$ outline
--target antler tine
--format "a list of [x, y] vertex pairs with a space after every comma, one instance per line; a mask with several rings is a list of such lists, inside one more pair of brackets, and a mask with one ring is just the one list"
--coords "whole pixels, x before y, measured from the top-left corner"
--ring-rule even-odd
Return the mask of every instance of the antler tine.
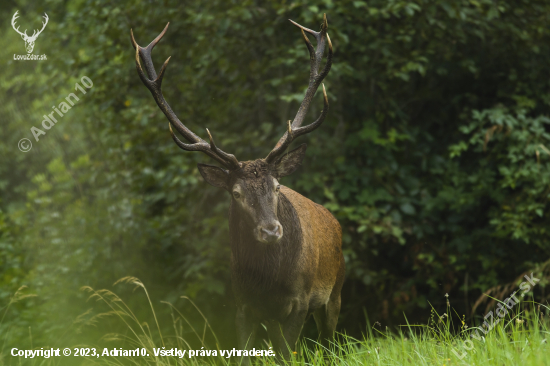
[[[40, 30], [36, 30], [36, 29], [33, 30], [33, 34], [28, 38], [30, 39], [34, 39], [34, 40], [42, 33], [45, 28], [47, 24], [49, 19], [46, 13], [45, 14], [43, 17], [45, 20], [45, 22], [42, 22], [43, 26]], [[26, 32], [25, 33], [26, 35]]]
[[324, 107], [318, 119], [312, 123], [303, 127], [293, 128], [288, 120], [288, 131], [285, 133], [284, 140], [269, 153], [265, 160], [269, 163], [274, 161], [291, 143], [294, 139], [300, 136], [308, 133], [314, 130], [320, 126], [324, 120], [328, 112], [329, 106], [328, 99], [325, 88], [323, 83]]
[[149, 77], [153, 79], [157, 79], [157, 76], [152, 60], [151, 54], [154, 47], [162, 38], [165, 34], [167, 30], [170, 23], [168, 22], [163, 30], [149, 45], [144, 48], [138, 45], [135, 39], [133, 34], [133, 30], [131, 28], [131, 36], [132, 44], [135, 49], [139, 49], [141, 57], [143, 58]]
[[207, 127], [206, 130], [209, 136], [211, 150], [215, 152], [218, 156], [222, 157], [225, 160], [229, 162], [235, 167], [236, 167], [240, 168], [242, 165], [236, 158], [233, 154], [228, 154], [223, 151], [216, 146], [214, 142], [213, 137]]
[[[163, 30], [148, 46], [144, 48], [138, 45], [131, 29], [131, 40], [136, 52], [135, 57], [137, 73], [144, 84], [150, 91], [157, 104], [169, 121], [171, 135], [177, 145], [184, 150], [189, 151], [201, 151], [216, 160], [226, 168], [233, 169], [238, 169], [240, 166], [234, 155], [228, 154], [217, 148], [211, 138], [211, 143], [209, 144], [191, 131], [181, 122], [164, 98], [161, 88], [162, 82], [170, 57], [166, 60], [157, 76], [151, 55], [152, 50], [165, 34], [169, 26], [169, 22]], [[172, 125], [187, 140], [192, 144], [187, 144], [178, 139], [171, 129]], [[146, 76], [141, 66], [140, 58], [144, 61], [149, 77]]]
[[12, 18], [12, 28], [18, 33], [23, 36], [23, 35], [27, 36], [26, 31], [26, 29], [24, 33], [23, 33], [19, 31], [20, 26], [17, 26], [17, 29], [16, 26], [16, 19], [19, 18], [18, 11], [16, 11], [16, 12]]
[[[320, 32], [316, 32], [297, 23], [291, 20], [291, 23], [300, 28], [303, 37], [310, 55], [310, 75], [308, 87], [303, 100], [291, 125], [291, 130], [293, 136], [290, 136], [288, 131], [282, 136], [274, 148], [266, 158], [268, 162], [273, 161], [277, 155], [284, 151], [281, 146], [287, 147], [294, 138], [300, 135], [310, 132], [319, 126], [323, 121], [328, 111], [328, 101], [325, 90], [323, 85], [324, 100], [325, 106], [319, 118], [314, 123], [300, 129], [316, 91], [330, 70], [332, 63], [333, 49], [332, 44], [327, 32], [328, 28], [328, 24], [326, 14], [324, 14], [323, 21]], [[326, 62], [321, 72], [318, 72], [327, 42], [329, 48]], [[307, 37], [306, 32], [313, 35], [316, 38], [317, 44], [316, 50]]]
[[45, 20], [45, 22], [43, 22], [43, 26], [39, 33], [41, 33], [44, 29], [48, 23], [49, 19], [49, 18], [45, 12], [45, 15], [43, 17]]
[[188, 151], [200, 151], [207, 152], [210, 148], [210, 146], [205, 142], [199, 142], [191, 144], [188, 144], [181, 141], [173, 132], [171, 123], [169, 123], [169, 129], [172, 137], [175, 143], [182, 149]]
[[[293, 24], [300, 28], [310, 55], [310, 77], [308, 87], [303, 101], [293, 121], [292, 126], [294, 127], [298, 127], [302, 124], [312, 99], [318, 87], [330, 70], [332, 63], [332, 45], [327, 33], [328, 25], [326, 14], [324, 14], [322, 26], [320, 31], [316, 32], [301, 25], [291, 20], [292, 24]], [[327, 41], [329, 45], [329, 49], [327, 57], [327, 61], [321, 73], [318, 72], [323, 56]], [[317, 46], [315, 50], [304, 32], [312, 34], [315, 38], [317, 42]]]

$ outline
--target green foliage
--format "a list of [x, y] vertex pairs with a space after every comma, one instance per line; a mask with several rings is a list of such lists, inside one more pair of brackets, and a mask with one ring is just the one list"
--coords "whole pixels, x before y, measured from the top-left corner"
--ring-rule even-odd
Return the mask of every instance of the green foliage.
[[[102, 0], [23, 2], [0, 8], [1, 19], [9, 19], [19, 9], [23, 28], [31, 29], [45, 11], [51, 20], [36, 42], [35, 53], [49, 55], [46, 61], [14, 61], [12, 55], [24, 53], [23, 42], [7, 21], [2, 23], [0, 85], [3, 139], [0, 143], [0, 303], [5, 304], [23, 284], [37, 297], [14, 303], [0, 328], [0, 335], [10, 330], [10, 343], [24, 344], [31, 326], [35, 344], [65, 343], [74, 320], [90, 307], [79, 288], [87, 284], [100, 289], [127, 275], [138, 276], [148, 285], [153, 297], [173, 302], [183, 294], [193, 299], [218, 331], [221, 343], [233, 344], [233, 302], [230, 289], [227, 214], [229, 196], [202, 181], [195, 164], [209, 161], [204, 155], [179, 151], [170, 138], [166, 120], [136, 74], [129, 34], [131, 27], [139, 44], [148, 44], [170, 20], [169, 31], [152, 54], [158, 68], [171, 55], [163, 86], [164, 95], [183, 123], [205, 139], [207, 126], [220, 146], [243, 160], [265, 157], [296, 112], [307, 85], [309, 59], [299, 31], [288, 23], [288, 18], [315, 29], [326, 11], [335, 52], [334, 65], [325, 82], [332, 108], [322, 127], [300, 141], [309, 145], [303, 168], [282, 183], [330, 209], [342, 224], [347, 272], [340, 327], [358, 336], [363, 328], [358, 320], [366, 309], [371, 319], [394, 325], [405, 311], [409, 319], [426, 319], [429, 298], [437, 310], [445, 307], [444, 292], [462, 300], [456, 306], [468, 316], [474, 298], [487, 288], [507, 281], [549, 258], [548, 208], [550, 153], [548, 116], [550, 76], [546, 64], [550, 56], [550, 4], [545, 1], [316, 1], [312, 2], [200, 1], [125, 4]], [[29, 132], [70, 93], [84, 75], [95, 85], [37, 142]], [[28, 153], [19, 152], [16, 144], [23, 137], [31, 139], [34, 148]], [[311, 120], [323, 107], [318, 94], [307, 117]], [[88, 329], [87, 338], [103, 335]]]

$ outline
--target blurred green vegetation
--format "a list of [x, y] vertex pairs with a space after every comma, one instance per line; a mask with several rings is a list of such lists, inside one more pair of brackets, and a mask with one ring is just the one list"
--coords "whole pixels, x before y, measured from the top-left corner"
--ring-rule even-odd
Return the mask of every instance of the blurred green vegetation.
[[[0, 49], [0, 115], [3, 138], [0, 142], [0, 307], [8, 304], [17, 290], [36, 295], [13, 302], [0, 325], [0, 342], [22, 348], [26, 344], [64, 347], [73, 342], [96, 341], [106, 331], [83, 324], [98, 311], [79, 287], [110, 288], [119, 277], [137, 276], [146, 284], [160, 317], [171, 315], [158, 301], [172, 302], [182, 312], [191, 307], [179, 297], [188, 295], [205, 314], [223, 345], [233, 346], [233, 299], [230, 288], [227, 214], [229, 195], [204, 183], [195, 166], [199, 162], [211, 163], [203, 154], [182, 152], [170, 138], [167, 121], [136, 74], [130, 35], [131, 27], [139, 44], [146, 45], [170, 22], [167, 34], [152, 54], [158, 69], [167, 56], [172, 56], [163, 85], [164, 96], [184, 123], [205, 139], [208, 126], [220, 146], [243, 160], [265, 157], [284, 131], [286, 121], [293, 118], [307, 85], [310, 61], [299, 31], [288, 22], [289, 18], [316, 30], [325, 11], [335, 52], [334, 65], [325, 82], [332, 107], [322, 127], [297, 142], [310, 145], [302, 168], [282, 183], [330, 209], [342, 224], [347, 272], [339, 329], [359, 337], [369, 319], [390, 326], [402, 323], [403, 312], [412, 323], [429, 318], [429, 302], [439, 311], [446, 307], [444, 294], [448, 292], [453, 308], [470, 318], [473, 302], [487, 288], [512, 281], [522, 272], [535, 269], [550, 257], [549, 205], [550, 184], [550, 67], [550, 3], [542, 0], [288, 1], [145, 1], [124, 3], [104, 0], [47, 1], [21, 1], [2, 1]], [[9, 22], [17, 9], [22, 29], [38, 28], [44, 11], [50, 23], [36, 41], [34, 54], [47, 54], [47, 61], [13, 61], [13, 54], [25, 54], [24, 44]], [[71, 92], [81, 98], [37, 143], [30, 131]], [[84, 96], [73, 89], [84, 75], [94, 83]], [[16, 146], [23, 137], [32, 140], [33, 150], [23, 154]], [[309, 115], [310, 120], [320, 112], [323, 102], [318, 94]], [[545, 300], [544, 281], [535, 290], [536, 299]], [[315, 335], [313, 323], [308, 325], [306, 335]], [[144, 304], [144, 298], [136, 293], [135, 304]]]

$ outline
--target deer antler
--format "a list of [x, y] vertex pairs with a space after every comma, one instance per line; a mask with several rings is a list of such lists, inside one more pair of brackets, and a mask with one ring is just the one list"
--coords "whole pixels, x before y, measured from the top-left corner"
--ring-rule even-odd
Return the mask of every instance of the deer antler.
[[45, 14], [43, 17], [45, 20], [45, 22], [43, 22], [43, 26], [41, 30], [40, 31], [34, 30], [33, 35], [30, 37], [28, 38], [32, 39], [36, 39], [40, 33], [44, 30], [47, 24], [49, 19], [46, 13]]
[[12, 24], [13, 29], [22, 36], [26, 36], [24, 37], [28, 38], [28, 36], [26, 33], [26, 29], [24, 33], [20, 32], [19, 29], [19, 25], [16, 29], [16, 20], [19, 16], [18, 15], [18, 11], [15, 11], [17, 12], [13, 15], [11, 24]]
[[[324, 107], [318, 119], [314, 122], [304, 127], [300, 127], [304, 119], [314, 95], [320, 85], [330, 70], [332, 63], [332, 57], [333, 53], [331, 41], [327, 33], [328, 25], [326, 14], [324, 14], [323, 23], [319, 32], [306, 28], [291, 20], [290, 22], [301, 29], [302, 34], [310, 55], [310, 73], [309, 84], [302, 102], [291, 125], [289, 120], [288, 130], [281, 138], [274, 148], [265, 159], [269, 163], [273, 162], [290, 144], [296, 137], [306, 134], [314, 130], [321, 125], [328, 112], [328, 98], [323, 84]], [[326, 64], [319, 74], [319, 69], [327, 41], [329, 47]], [[317, 47], [315, 50], [305, 33], [306, 32], [316, 37]]]
[[26, 28], [24, 33], [19, 31], [19, 25], [16, 29], [16, 20], [19, 16], [18, 15], [18, 11], [16, 11], [16, 12], [12, 18], [12, 22], [11, 23], [14, 30], [26, 39], [31, 40], [31, 41], [36, 39], [40, 33], [44, 30], [47, 24], [49, 19], [46, 13], [43, 17], [45, 20], [45, 22], [43, 22], [43, 26], [41, 30], [40, 31], [34, 30], [33, 35], [29, 37], [26, 33]]
[[[171, 135], [176, 144], [182, 149], [188, 151], [200, 151], [215, 159], [226, 168], [233, 170], [239, 169], [241, 165], [234, 155], [225, 153], [215, 145], [214, 141], [210, 133], [207, 128], [210, 144], [199, 137], [186, 127], [178, 118], [164, 98], [161, 89], [162, 80], [170, 57], [164, 62], [158, 75], [156, 73], [151, 56], [152, 49], [161, 39], [168, 30], [169, 22], [164, 29], [148, 46], [144, 48], [138, 45], [134, 38], [133, 32], [131, 29], [131, 38], [133, 46], [136, 50], [136, 69], [141, 80], [150, 91], [159, 107], [168, 119]], [[187, 140], [191, 143], [189, 144], [185, 143], [178, 139], [172, 130], [172, 126]], [[145, 63], [146, 70], [149, 77], [146, 76], [140, 64], [140, 57]]]

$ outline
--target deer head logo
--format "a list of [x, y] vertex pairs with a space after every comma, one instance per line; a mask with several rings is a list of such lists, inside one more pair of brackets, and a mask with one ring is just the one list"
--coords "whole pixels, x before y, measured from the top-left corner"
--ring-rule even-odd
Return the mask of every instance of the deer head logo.
[[15, 25], [16, 20], [18, 17], [18, 12], [17, 10], [13, 17], [11, 23], [14, 30], [21, 35], [25, 43], [25, 47], [27, 51], [27, 53], [32, 53], [34, 46], [36, 40], [40, 33], [43, 31], [47, 24], [49, 19], [46, 13], [43, 17], [45, 20], [45, 22], [43, 22], [43, 26], [41, 30], [40, 31], [34, 30], [33, 35], [29, 37], [26, 33], [27, 31], [26, 29], [23, 33], [19, 31], [19, 27], [16, 28], [16, 23]]

